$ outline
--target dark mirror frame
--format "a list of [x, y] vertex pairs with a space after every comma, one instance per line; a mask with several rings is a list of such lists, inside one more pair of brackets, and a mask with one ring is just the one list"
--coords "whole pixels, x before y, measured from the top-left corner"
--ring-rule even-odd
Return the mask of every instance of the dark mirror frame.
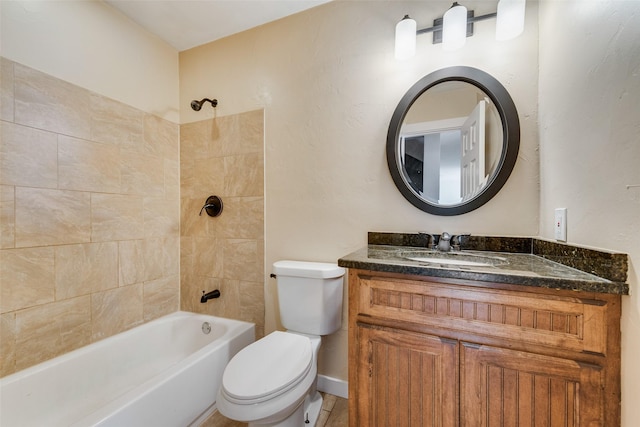
[[[393, 114], [388, 131], [386, 147], [387, 161], [389, 169], [395, 184], [404, 197], [415, 206], [424, 211], [435, 215], [448, 216], [459, 215], [475, 210], [486, 203], [497, 194], [506, 182], [516, 163], [520, 142], [520, 124], [515, 104], [507, 91], [500, 82], [486, 72], [471, 67], [461, 66], [454, 66], [435, 71], [422, 78], [410, 88], [400, 101]], [[451, 81], [457, 81], [469, 83], [480, 89], [489, 97], [496, 107], [502, 123], [503, 141], [501, 156], [496, 169], [483, 190], [474, 198], [460, 204], [443, 206], [430, 203], [416, 195], [404, 180], [399, 169], [400, 163], [397, 158], [397, 146], [403, 121], [408, 111], [416, 100], [426, 91], [437, 84]]]

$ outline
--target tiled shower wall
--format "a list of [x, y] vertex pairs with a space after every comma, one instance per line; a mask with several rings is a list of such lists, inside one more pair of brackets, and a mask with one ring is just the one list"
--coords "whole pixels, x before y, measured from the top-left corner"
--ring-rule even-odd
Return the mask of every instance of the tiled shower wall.
[[[211, 119], [211, 106], [205, 105], [201, 113], [209, 118], [193, 123], [180, 125], [181, 215], [181, 309], [248, 321], [256, 323], [256, 336], [261, 337], [264, 333], [264, 117], [263, 110]], [[222, 198], [224, 208], [220, 217], [198, 216], [209, 195], [216, 195]], [[214, 289], [221, 290], [221, 297], [203, 304], [199, 301], [203, 290], [208, 292]]]
[[0, 376], [5, 375], [114, 334], [179, 309], [179, 168], [179, 126], [175, 124], [8, 60], [1, 59], [0, 220]]

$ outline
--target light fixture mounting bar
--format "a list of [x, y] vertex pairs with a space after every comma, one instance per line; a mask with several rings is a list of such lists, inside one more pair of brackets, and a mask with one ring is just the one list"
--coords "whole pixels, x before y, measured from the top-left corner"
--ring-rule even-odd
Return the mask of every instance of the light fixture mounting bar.
[[[433, 27], [425, 28], [417, 30], [416, 33], [418, 35], [431, 32], [433, 33], [433, 44], [441, 43], [442, 41], [443, 18], [438, 18], [434, 20]], [[473, 34], [473, 23], [497, 17], [497, 12], [487, 14], [478, 16], [474, 16], [474, 11], [470, 10], [467, 14], [467, 37], [472, 36]]]

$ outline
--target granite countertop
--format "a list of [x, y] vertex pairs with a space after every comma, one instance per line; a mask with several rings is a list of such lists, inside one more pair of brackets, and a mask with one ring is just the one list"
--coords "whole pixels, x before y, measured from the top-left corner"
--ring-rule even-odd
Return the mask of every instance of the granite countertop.
[[443, 255], [436, 251], [429, 251], [412, 237], [416, 235], [389, 233], [369, 233], [369, 245], [339, 259], [338, 263], [341, 267], [432, 277], [459, 279], [590, 292], [628, 295], [629, 289], [626, 283], [627, 265], [627, 255], [600, 251], [529, 238], [474, 237], [457, 255], [470, 254], [469, 260], [479, 259], [481, 264], [488, 260], [490, 265], [451, 265], [410, 260], [411, 257], [437, 257]]

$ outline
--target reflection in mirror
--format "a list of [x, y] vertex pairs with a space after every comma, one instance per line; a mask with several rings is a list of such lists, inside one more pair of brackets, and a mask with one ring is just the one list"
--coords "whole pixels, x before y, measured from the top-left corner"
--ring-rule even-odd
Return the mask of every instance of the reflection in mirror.
[[439, 215], [458, 215], [476, 209], [489, 201], [505, 184], [517, 160], [520, 138], [519, 120], [515, 106], [507, 91], [495, 78], [480, 70], [469, 67], [460, 66], [441, 69], [428, 74], [411, 87], [400, 101], [392, 117], [387, 138], [387, 161], [391, 175], [398, 189], [407, 200], [423, 211]]
[[400, 129], [398, 145], [398, 156], [404, 180], [417, 195], [432, 203], [444, 206], [455, 205], [472, 198], [482, 190], [496, 170], [499, 163], [503, 137], [499, 113], [487, 95], [477, 87], [465, 82], [453, 81], [441, 83], [432, 87], [418, 98], [408, 111]]

